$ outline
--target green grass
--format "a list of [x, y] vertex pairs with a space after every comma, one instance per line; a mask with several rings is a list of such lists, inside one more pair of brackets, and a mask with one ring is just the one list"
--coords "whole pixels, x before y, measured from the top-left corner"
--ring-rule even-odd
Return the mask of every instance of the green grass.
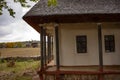
[[33, 78], [30, 76], [24, 76], [20, 77], [21, 76], [17, 77], [16, 76], [15, 80], [31, 80]]
[[40, 61], [36, 61], [30, 60], [29, 61], [19, 62], [15, 62], [15, 66], [13, 67], [7, 67], [7, 62], [3, 63], [0, 63], [0, 72], [15, 72], [16, 75], [14, 76], [14, 80], [31, 80], [32, 78], [32, 76], [22, 76], [18, 75], [20, 74], [26, 70], [37, 70], [40, 66], [39, 67]]
[[22, 62], [15, 62], [15, 66], [13, 67], [7, 67], [7, 63], [0, 63], [0, 71], [13, 71], [18, 72], [22, 70], [25, 70], [30, 68], [31, 69], [35, 69], [39, 67], [39, 62], [41, 61], [26, 61]]

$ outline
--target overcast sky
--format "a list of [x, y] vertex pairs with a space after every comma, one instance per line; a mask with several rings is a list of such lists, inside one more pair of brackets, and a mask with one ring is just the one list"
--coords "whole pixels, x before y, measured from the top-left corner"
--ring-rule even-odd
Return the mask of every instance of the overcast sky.
[[[14, 0], [6, 0], [8, 1], [8, 5], [15, 10], [16, 14], [15, 13], [15, 18], [14, 18], [10, 16], [9, 15], [9, 14], [7, 10], [3, 10], [3, 15], [0, 15], [0, 42], [7, 42], [22, 41], [37, 40], [39, 40], [40, 37], [38, 36], [40, 36], [38, 32], [37, 32], [22, 19], [22, 16], [31, 8], [25, 8], [21, 7], [19, 3], [17, 3], [11, 2]], [[32, 6], [36, 3], [30, 2], [29, 2]]]

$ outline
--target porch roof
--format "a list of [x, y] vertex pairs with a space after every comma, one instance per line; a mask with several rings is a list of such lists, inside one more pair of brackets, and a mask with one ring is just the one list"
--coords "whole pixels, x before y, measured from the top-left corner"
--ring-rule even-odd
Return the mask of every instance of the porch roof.
[[57, 0], [57, 6], [48, 6], [47, 3], [48, 0], [40, 0], [34, 7], [23, 16], [23, 19], [34, 28], [38, 31], [38, 24], [43, 23], [57, 22], [60, 23], [69, 23], [86, 22], [119, 22], [120, 20], [120, 0]]

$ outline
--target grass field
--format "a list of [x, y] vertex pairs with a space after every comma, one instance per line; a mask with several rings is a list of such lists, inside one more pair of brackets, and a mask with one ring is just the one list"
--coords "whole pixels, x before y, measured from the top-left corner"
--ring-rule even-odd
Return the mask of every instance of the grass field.
[[38, 56], [40, 55], [40, 48], [0, 48], [1, 57], [25, 57]]
[[11, 67], [7, 67], [7, 63], [0, 63], [0, 80], [32, 80], [32, 78], [35, 74], [36, 76], [36, 72], [40, 66], [38, 65], [40, 65], [40, 61], [25, 61], [23, 62], [15, 62], [15, 66]]
[[[3, 80], [32, 80], [33, 75], [24, 75], [27, 74], [34, 74], [40, 66], [40, 61], [28, 60], [30, 61], [16, 62], [15, 61], [15, 66], [11, 67], [7, 67], [7, 63], [9, 62], [0, 63], [0, 80], [2, 79]], [[29, 57], [40, 56], [40, 48], [0, 48], [0, 54], [2, 58], [5, 57]]]

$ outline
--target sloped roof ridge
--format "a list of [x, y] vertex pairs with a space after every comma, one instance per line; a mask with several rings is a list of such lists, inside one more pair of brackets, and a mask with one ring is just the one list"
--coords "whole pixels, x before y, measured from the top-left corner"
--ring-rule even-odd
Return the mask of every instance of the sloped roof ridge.
[[48, 6], [47, 3], [48, 0], [41, 0], [25, 15], [28, 16], [36, 16], [40, 15], [38, 16], [53, 15], [62, 15], [66, 14], [64, 15], [69, 14], [93, 14], [98, 13], [102, 14], [107, 13], [105, 14], [110, 13], [120, 13], [120, 0], [57, 0], [57, 6]]

